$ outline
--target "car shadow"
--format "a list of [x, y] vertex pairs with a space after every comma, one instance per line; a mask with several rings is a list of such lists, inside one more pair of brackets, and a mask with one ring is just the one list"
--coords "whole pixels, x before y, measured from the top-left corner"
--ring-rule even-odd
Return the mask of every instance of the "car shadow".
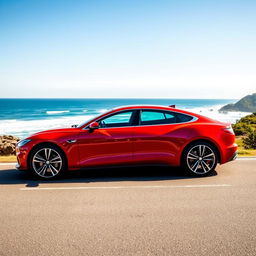
[[[17, 184], [23, 184], [27, 187], [36, 187], [42, 184], [80, 183], [105, 182], [133, 181], [151, 181], [170, 180], [193, 179], [202, 179], [207, 177], [195, 177], [187, 175], [181, 168], [175, 168], [167, 166], [137, 166], [135, 167], [121, 167], [93, 168], [66, 172], [61, 178], [52, 180], [39, 180], [32, 177], [25, 171], [19, 171], [14, 169], [2, 170], [0, 172], [0, 185]], [[209, 176], [214, 176], [218, 174], [214, 172]]]

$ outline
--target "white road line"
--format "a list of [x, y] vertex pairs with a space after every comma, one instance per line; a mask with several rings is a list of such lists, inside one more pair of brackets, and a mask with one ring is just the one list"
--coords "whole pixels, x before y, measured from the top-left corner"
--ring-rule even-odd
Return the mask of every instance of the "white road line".
[[254, 160], [256, 160], [256, 157], [241, 157], [239, 158], [238, 158], [234, 161], [240, 160], [244, 160], [248, 161], [249, 159], [249, 161]]
[[142, 186], [101, 186], [81, 187], [30, 187], [20, 188], [20, 190], [25, 191], [45, 190], [93, 190], [97, 189], [101, 190], [108, 189], [145, 189], [160, 188], [158, 189], [167, 188], [202, 188], [221, 187], [231, 187], [231, 185], [229, 184], [206, 184], [204, 185], [178, 185], [166, 186], [162, 185]]
[[9, 166], [16, 165], [16, 163], [0, 163], [0, 166]]

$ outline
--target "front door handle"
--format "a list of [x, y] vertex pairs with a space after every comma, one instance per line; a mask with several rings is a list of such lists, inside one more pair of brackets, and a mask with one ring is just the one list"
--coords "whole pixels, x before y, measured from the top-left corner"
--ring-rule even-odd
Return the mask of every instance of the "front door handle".
[[78, 140], [74, 139], [73, 140], [71, 139], [66, 141], [71, 144], [72, 143], [74, 143]]

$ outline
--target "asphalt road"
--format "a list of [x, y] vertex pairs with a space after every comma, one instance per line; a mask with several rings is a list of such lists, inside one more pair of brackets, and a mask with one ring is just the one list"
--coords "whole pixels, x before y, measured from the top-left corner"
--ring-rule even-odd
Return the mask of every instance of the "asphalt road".
[[47, 182], [31, 180], [26, 173], [14, 170], [12, 166], [0, 166], [0, 255], [121, 255], [240, 255], [256, 255], [256, 160], [238, 160], [222, 166], [218, 166], [215, 174], [210, 177], [200, 178], [187, 177], [175, 169], [159, 167], [127, 168], [83, 171], [70, 173], [62, 180]]

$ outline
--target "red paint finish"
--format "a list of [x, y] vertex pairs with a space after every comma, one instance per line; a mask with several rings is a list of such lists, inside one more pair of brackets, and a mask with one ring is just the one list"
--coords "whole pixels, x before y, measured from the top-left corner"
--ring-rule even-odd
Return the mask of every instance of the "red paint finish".
[[80, 167], [92, 166], [97, 165], [118, 164], [127, 163], [131, 163], [133, 159], [133, 144], [132, 140], [134, 127], [123, 127], [121, 128], [117, 128], [97, 129], [93, 131], [87, 130], [81, 130], [78, 137], [79, 143], [79, 147]]
[[[222, 164], [231, 160], [237, 150], [237, 146], [235, 143], [235, 136], [231, 129], [227, 129], [228, 124], [222, 123], [197, 114], [170, 107], [156, 106], [131, 106], [127, 107], [121, 107], [108, 112], [76, 128], [70, 128], [51, 130], [40, 132], [29, 137], [31, 141], [23, 146], [17, 148], [18, 168], [24, 170], [28, 168], [28, 161], [31, 150], [41, 143], [49, 143], [54, 144], [61, 148], [67, 159], [69, 171], [70, 170], [93, 166], [117, 165], [163, 163], [178, 167], [181, 163], [181, 159], [182, 153], [186, 146], [197, 140], [204, 140], [213, 144], [216, 148], [219, 154], [219, 162]], [[186, 122], [179, 122], [167, 124], [159, 124], [143, 125], [140, 121], [141, 110], [163, 111], [172, 113], [185, 114], [193, 119]], [[106, 127], [101, 126], [100, 121], [109, 116], [126, 111], [133, 111], [132, 124], [121, 127], [117, 125]]]

